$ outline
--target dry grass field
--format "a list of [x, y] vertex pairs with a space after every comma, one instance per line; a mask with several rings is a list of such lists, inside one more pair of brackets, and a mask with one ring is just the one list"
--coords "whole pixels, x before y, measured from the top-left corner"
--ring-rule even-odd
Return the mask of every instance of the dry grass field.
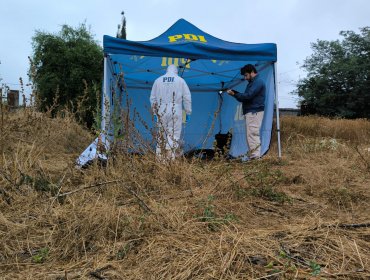
[[365, 120], [333, 120], [317, 117], [281, 117], [282, 159], [277, 158], [276, 138], [274, 134], [270, 152], [261, 160], [244, 163], [217, 160], [181, 159], [173, 164], [165, 165], [156, 162], [153, 155], [139, 156], [119, 155], [105, 167], [95, 164], [81, 171], [74, 167], [75, 159], [95, 137], [68, 117], [51, 119], [46, 115], [27, 109], [15, 113], [1, 112], [0, 131], [0, 279], [255, 279], [370, 279], [370, 122]]

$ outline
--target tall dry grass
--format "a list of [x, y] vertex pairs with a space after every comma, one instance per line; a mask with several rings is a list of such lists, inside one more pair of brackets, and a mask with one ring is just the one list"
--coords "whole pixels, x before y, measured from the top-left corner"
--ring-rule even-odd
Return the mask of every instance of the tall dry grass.
[[160, 164], [151, 153], [143, 156], [119, 154], [103, 168], [96, 162], [87, 169], [79, 170], [74, 167], [74, 161], [95, 136], [82, 128], [68, 114], [52, 119], [45, 115], [28, 109], [6, 114], [2, 125], [0, 171], [0, 279], [367, 279], [370, 275], [369, 185], [370, 169], [370, 123], [365, 120], [333, 120], [315, 117], [283, 117], [281, 121], [282, 159], [277, 158], [277, 144], [274, 136], [269, 153], [261, 160], [247, 163], [230, 162], [222, 160], [204, 161], [197, 159], [182, 159], [170, 164]]

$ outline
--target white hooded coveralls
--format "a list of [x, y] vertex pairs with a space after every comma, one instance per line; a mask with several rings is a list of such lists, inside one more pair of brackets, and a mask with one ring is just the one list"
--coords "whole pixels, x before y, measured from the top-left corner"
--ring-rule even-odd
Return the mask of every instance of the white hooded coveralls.
[[[179, 146], [179, 142], [181, 134], [182, 124], [182, 108], [184, 105], [184, 109], [187, 115], [191, 115], [191, 93], [184, 79], [178, 76], [178, 71], [176, 65], [169, 65], [167, 69], [166, 74], [156, 79], [152, 88], [150, 98], [151, 106], [155, 115], [157, 116], [158, 121], [157, 125], [159, 130], [159, 134], [157, 140], [157, 147], [156, 151], [157, 155], [168, 157], [172, 159], [175, 158], [176, 152]], [[165, 155], [162, 150], [162, 148], [166, 149]]]

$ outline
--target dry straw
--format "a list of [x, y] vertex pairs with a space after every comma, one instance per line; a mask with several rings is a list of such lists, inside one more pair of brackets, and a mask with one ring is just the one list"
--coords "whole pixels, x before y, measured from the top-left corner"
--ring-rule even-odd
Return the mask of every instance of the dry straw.
[[282, 117], [283, 159], [276, 158], [276, 141], [272, 142], [270, 152], [261, 160], [248, 163], [228, 162], [222, 159], [210, 161], [182, 158], [170, 164], [160, 164], [152, 153], [133, 155], [118, 152], [105, 168], [96, 163], [83, 170], [74, 169], [74, 161], [80, 153], [95, 137], [81, 127], [67, 114], [51, 119], [45, 114], [37, 113], [28, 108], [16, 112], [4, 112], [4, 120], [2, 124], [0, 170], [0, 279], [370, 279], [370, 222], [369, 203], [370, 123], [365, 120], [333, 120], [316, 117]]

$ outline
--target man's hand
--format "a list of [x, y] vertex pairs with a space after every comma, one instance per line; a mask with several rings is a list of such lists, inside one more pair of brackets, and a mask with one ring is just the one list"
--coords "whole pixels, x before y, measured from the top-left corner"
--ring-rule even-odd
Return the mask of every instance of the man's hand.
[[228, 89], [227, 92], [229, 95], [234, 96], [236, 93], [237, 92], [231, 89]]

